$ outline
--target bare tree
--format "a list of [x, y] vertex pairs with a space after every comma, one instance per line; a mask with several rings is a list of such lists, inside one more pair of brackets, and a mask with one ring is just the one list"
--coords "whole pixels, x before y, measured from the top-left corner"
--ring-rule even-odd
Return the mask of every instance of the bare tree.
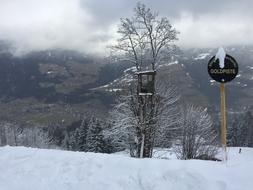
[[[143, 4], [138, 3], [134, 11], [134, 16], [131, 18], [121, 18], [121, 22], [118, 31], [121, 37], [118, 39], [118, 43], [112, 48], [118, 52], [123, 53], [126, 59], [134, 63], [137, 71], [138, 79], [138, 85], [136, 95], [132, 94], [131, 98], [130, 105], [125, 105], [121, 104], [124, 109], [131, 110], [136, 120], [130, 125], [135, 125], [134, 130], [135, 135], [132, 147], [137, 145], [136, 152], [133, 154], [137, 157], [152, 157], [152, 149], [154, 142], [156, 130], [154, 126], [156, 125], [160, 98], [156, 93], [154, 85], [155, 83], [156, 67], [159, 62], [166, 57], [167, 58], [173, 46], [173, 42], [177, 39], [177, 31], [173, 29], [168, 19], [164, 17], [160, 18], [157, 12], [152, 11]], [[150, 89], [144, 89], [150, 86]], [[152, 71], [144, 71], [148, 69]], [[130, 106], [134, 104], [134, 108]], [[145, 82], [142, 81], [147, 81], [147, 85]]]
[[121, 37], [117, 40], [117, 45], [113, 46], [113, 49], [117, 51], [125, 54], [125, 58], [135, 64], [137, 71], [143, 70], [143, 64], [148, 63], [154, 71], [157, 64], [170, 53], [174, 46], [173, 43], [177, 38], [178, 33], [171, 25], [168, 18], [164, 17], [160, 18], [158, 13], [152, 11], [143, 4], [137, 2], [137, 6], [134, 10], [134, 16], [131, 18], [121, 18], [119, 27], [118, 32]]
[[179, 145], [175, 146], [175, 150], [178, 158], [183, 159], [210, 159], [214, 157], [217, 152], [218, 148], [217, 134], [213, 126], [211, 118], [208, 114], [206, 109], [199, 107], [192, 106], [188, 106], [183, 110], [182, 119], [182, 131], [180, 140]]

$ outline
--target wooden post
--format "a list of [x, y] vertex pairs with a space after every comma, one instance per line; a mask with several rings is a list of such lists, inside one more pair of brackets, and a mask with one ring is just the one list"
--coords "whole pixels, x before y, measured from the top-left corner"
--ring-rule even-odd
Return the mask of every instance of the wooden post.
[[226, 115], [225, 98], [225, 85], [226, 84], [222, 83], [220, 85], [221, 102], [221, 142], [224, 155], [224, 161], [227, 161], [227, 150], [226, 133], [227, 133], [226, 130]]

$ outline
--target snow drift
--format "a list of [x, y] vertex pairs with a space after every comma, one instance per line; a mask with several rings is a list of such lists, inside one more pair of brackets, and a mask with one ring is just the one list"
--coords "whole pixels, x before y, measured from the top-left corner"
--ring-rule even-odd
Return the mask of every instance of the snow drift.
[[172, 159], [167, 160], [163, 159], [137, 159], [131, 158], [121, 155], [113, 155], [93, 153], [72, 152], [68, 151], [38, 149], [19, 147], [7, 147], [0, 148], [0, 189], [3, 190], [95, 190], [167, 190], [226, 190], [250, 190], [253, 186], [253, 182], [251, 174], [253, 170], [253, 149], [247, 148], [243, 148], [241, 154], [238, 153], [238, 148], [231, 148], [229, 151], [229, 160], [227, 163], [207, 161], [193, 160], [184, 161], [180, 160]]

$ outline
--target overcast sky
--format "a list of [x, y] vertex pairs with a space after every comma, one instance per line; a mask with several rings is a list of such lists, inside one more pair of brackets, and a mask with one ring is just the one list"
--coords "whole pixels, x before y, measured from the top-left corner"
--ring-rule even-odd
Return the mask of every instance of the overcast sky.
[[[33, 50], [40, 50], [54, 48], [64, 48], [78, 50], [84, 52], [105, 54], [107, 45], [113, 42], [119, 21], [120, 17], [130, 17], [136, 4], [137, 0], [0, 0], [0, 40], [7, 40], [13, 43], [18, 53], [23, 53]], [[142, 2], [154, 10], [159, 12], [161, 16], [167, 16], [170, 20], [173, 26], [180, 32], [178, 44], [181, 47], [216, 47], [230, 45], [246, 45], [253, 44], [253, 1], [251, 0], [152, 0], [143, 0]]]

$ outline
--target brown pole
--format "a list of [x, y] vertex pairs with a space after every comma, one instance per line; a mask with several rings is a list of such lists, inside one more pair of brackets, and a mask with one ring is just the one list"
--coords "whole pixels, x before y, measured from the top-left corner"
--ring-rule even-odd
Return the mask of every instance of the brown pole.
[[226, 138], [226, 115], [225, 98], [225, 84], [223, 83], [222, 82], [220, 86], [221, 102], [221, 142], [224, 154], [224, 161], [227, 161], [227, 150], [225, 149], [227, 149], [226, 145], [227, 147]]

